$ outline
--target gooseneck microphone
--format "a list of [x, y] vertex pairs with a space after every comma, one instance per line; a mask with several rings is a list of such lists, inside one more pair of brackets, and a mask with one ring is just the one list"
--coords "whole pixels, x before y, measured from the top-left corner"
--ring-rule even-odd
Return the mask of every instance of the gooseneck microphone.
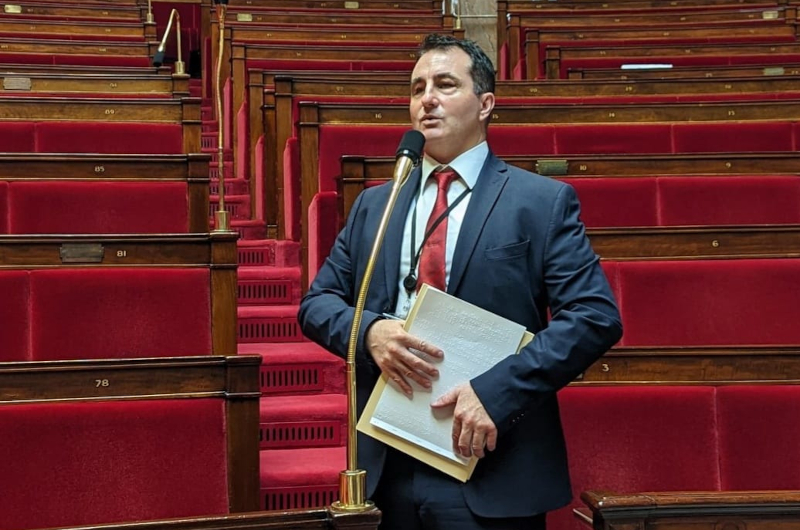
[[425, 141], [424, 135], [420, 132], [416, 130], [410, 130], [405, 133], [402, 138], [396, 153], [396, 164], [393, 176], [394, 181], [403, 184], [413, 168], [419, 161]]
[[409, 174], [420, 158], [425, 141], [423, 134], [413, 129], [405, 133], [396, 152], [396, 163], [391, 191], [382, 215], [358, 291], [354, 311], [346, 360], [346, 383], [348, 410], [347, 449], [347, 469], [341, 472], [339, 478], [340, 500], [332, 504], [333, 509], [348, 512], [374, 510], [374, 504], [366, 499], [366, 471], [357, 468], [357, 437], [356, 428], [357, 420], [356, 407], [356, 349], [368, 290], [389, 221], [401, 188], [408, 178]]

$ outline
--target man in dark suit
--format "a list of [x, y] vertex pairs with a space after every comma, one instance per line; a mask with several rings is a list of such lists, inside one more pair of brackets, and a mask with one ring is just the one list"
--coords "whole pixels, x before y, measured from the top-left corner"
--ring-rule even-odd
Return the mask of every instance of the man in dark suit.
[[[488, 124], [494, 105], [494, 70], [487, 56], [472, 42], [434, 35], [425, 40], [411, 78], [411, 125], [426, 136], [424, 161], [413, 172], [398, 198], [369, 291], [357, 346], [357, 394], [360, 413], [379, 375], [383, 372], [401, 391], [412, 393], [411, 380], [428, 389], [439, 364], [426, 362], [409, 350], [418, 349], [437, 359], [448, 354], [404, 332], [400, 320], [384, 318], [387, 312], [404, 318], [422, 281], [437, 284], [450, 294], [525, 326], [537, 336], [517, 355], [511, 355], [481, 375], [448, 391], [433, 402], [432, 407], [454, 407], [453, 449], [465, 457], [476, 455], [480, 460], [471, 479], [465, 485], [370, 438], [359, 436], [359, 466], [367, 470], [367, 494], [384, 513], [381, 528], [411, 530], [544, 529], [544, 513], [567, 504], [572, 498], [556, 393], [607, 351], [621, 336], [620, 318], [608, 283], [585, 235], [576, 196], [571, 186], [505, 164], [490, 152], [486, 141]], [[367, 189], [355, 202], [345, 227], [302, 302], [298, 319], [306, 335], [337, 354], [346, 355], [356, 295], [390, 190], [388, 185]], [[449, 172], [456, 175], [443, 179], [438, 175]], [[440, 239], [436, 250], [430, 241]]]

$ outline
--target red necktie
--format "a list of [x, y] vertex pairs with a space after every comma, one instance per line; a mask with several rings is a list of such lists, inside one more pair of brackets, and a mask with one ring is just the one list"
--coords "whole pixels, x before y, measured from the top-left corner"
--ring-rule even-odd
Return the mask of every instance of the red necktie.
[[[445, 216], [425, 242], [420, 256], [419, 267], [418, 290], [422, 284], [426, 283], [443, 291], [446, 289], [446, 244], [448, 220]], [[453, 170], [448, 168], [434, 173], [434, 177], [437, 181], [437, 196], [435, 204], [427, 223], [426, 234], [430, 231], [432, 226], [438, 218], [444, 214], [448, 207], [447, 192], [450, 185], [459, 175]]]

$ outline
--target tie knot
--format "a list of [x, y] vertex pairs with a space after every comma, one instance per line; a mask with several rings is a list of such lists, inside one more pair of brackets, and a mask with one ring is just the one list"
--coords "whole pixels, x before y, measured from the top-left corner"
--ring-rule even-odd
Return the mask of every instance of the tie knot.
[[450, 168], [443, 168], [445, 169], [438, 170], [433, 173], [434, 178], [436, 179], [439, 190], [446, 191], [449, 187], [452, 182], [458, 178], [457, 172]]

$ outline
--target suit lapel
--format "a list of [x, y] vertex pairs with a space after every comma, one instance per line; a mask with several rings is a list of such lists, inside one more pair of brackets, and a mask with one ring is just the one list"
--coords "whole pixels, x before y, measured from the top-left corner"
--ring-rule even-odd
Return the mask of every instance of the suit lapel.
[[406, 219], [413, 200], [419, 190], [421, 170], [418, 166], [413, 171], [401, 189], [388, 224], [383, 245], [384, 263], [384, 275], [387, 292], [388, 300], [392, 301], [396, 300], [399, 278], [399, 266], [401, 257], [404, 228]]
[[447, 291], [452, 294], [456, 292], [458, 288], [469, 261], [475, 250], [475, 247], [489, 216], [497, 201], [501, 191], [507, 180], [506, 164], [490, 153], [482, 169], [472, 193], [459, 234], [453, 258]]

